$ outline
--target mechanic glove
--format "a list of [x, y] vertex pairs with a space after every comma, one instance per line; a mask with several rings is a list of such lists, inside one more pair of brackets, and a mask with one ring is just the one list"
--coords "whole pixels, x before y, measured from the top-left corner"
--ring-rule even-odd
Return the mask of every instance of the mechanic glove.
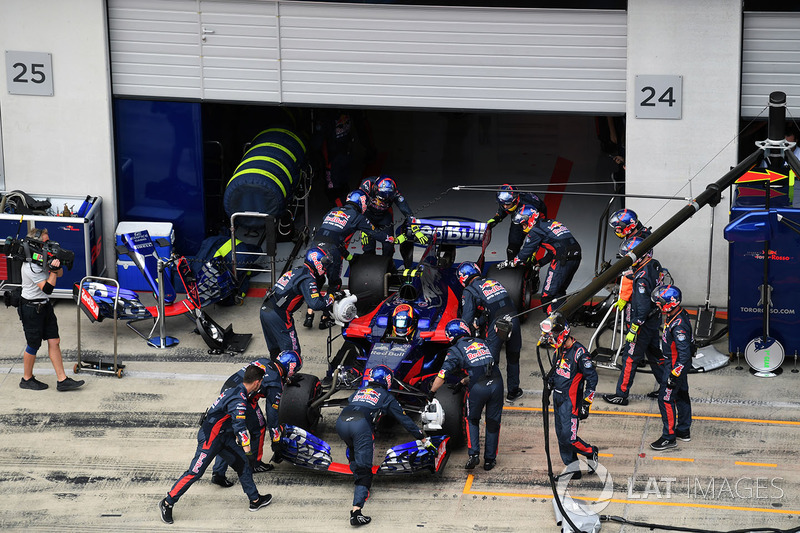
[[252, 446], [250, 450], [245, 452], [246, 457], [251, 469], [254, 469], [257, 464], [257, 456]]
[[421, 232], [419, 225], [411, 225], [411, 229], [416, 239], [420, 244], [424, 245], [428, 243], [428, 238], [425, 234]]
[[634, 342], [635, 339], [639, 328], [639, 325], [635, 324], [632, 324], [629, 331], [626, 335], [625, 338], [627, 342]]
[[487, 224], [487, 228], [490, 229], [497, 225], [498, 223], [498, 221], [493, 218], [491, 218], [485, 223]]
[[432, 443], [430, 437], [426, 437], [421, 440], [421, 441], [424, 447], [429, 449], [432, 451], [436, 452], [436, 446]]
[[428, 391], [426, 394], [426, 398], [428, 402], [431, 402], [435, 397], [435, 392], [431, 391]]
[[370, 236], [366, 233], [365, 232], [361, 232], [361, 243], [362, 245], [366, 245], [369, 244], [370, 240]]
[[345, 259], [349, 262], [353, 260], [354, 258], [354, 254], [350, 253], [348, 253], [345, 257]]
[[627, 301], [621, 298], [614, 304], [616, 306], [619, 311], [623, 311], [624, 307], [627, 305]]
[[678, 381], [683, 369], [683, 365], [678, 364], [670, 373], [668, 377], [666, 388], [673, 389], [678, 385]]
[[579, 419], [584, 421], [587, 417], [588, 419], [591, 403], [591, 401], [585, 398], [581, 403], [579, 411]]
[[455, 394], [460, 392], [464, 389], [465, 385], [462, 381], [460, 381], [455, 384], [450, 385], [449, 387], [453, 392]]
[[407, 238], [405, 234], [399, 234], [395, 239], [395, 243], [397, 244], [401, 244], [407, 240]]

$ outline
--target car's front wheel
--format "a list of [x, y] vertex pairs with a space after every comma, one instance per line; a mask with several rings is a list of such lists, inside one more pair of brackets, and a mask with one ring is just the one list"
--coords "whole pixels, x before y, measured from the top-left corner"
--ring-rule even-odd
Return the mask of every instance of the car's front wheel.
[[280, 424], [286, 424], [300, 427], [306, 430], [310, 430], [314, 428], [321, 418], [321, 407], [311, 408], [310, 404], [322, 395], [322, 389], [319, 379], [314, 375], [302, 373], [298, 373], [293, 378], [291, 382], [284, 387], [281, 397], [278, 413]]

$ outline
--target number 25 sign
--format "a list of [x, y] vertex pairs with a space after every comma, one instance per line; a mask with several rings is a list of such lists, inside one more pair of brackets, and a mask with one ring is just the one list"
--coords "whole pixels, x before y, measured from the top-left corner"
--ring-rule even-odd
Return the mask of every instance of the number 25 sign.
[[13, 51], [6, 51], [6, 80], [9, 94], [48, 96], [53, 96], [52, 56], [48, 53]]
[[682, 76], [676, 75], [636, 75], [635, 80], [635, 118], [674, 119], [681, 119], [682, 95]]

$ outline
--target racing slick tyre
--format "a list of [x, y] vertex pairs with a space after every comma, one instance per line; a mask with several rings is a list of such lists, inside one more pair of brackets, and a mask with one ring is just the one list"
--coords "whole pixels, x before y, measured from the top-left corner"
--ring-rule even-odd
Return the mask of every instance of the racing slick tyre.
[[464, 416], [465, 402], [465, 391], [454, 392], [448, 387], [442, 387], [436, 397], [440, 403], [444, 411], [444, 421], [442, 425], [442, 430], [434, 433], [451, 436], [448, 449], [453, 450], [462, 448], [465, 444], [466, 440], [466, 421]]
[[372, 254], [356, 255], [350, 263], [349, 288], [350, 292], [358, 297], [356, 305], [359, 316], [370, 313], [384, 298], [385, 280], [386, 274], [394, 271], [395, 267], [392, 257]]
[[322, 388], [319, 379], [314, 375], [302, 373], [298, 373], [284, 388], [278, 410], [279, 423], [293, 425], [308, 430], [313, 429], [321, 418], [321, 408], [311, 409], [310, 404], [322, 394]]
[[[496, 264], [489, 267], [486, 278], [497, 281], [505, 287], [513, 301], [518, 313], [530, 309], [532, 296], [538, 289], [539, 282], [538, 273], [532, 268], [525, 267], [498, 269]], [[521, 323], [527, 318], [528, 314], [519, 317]]]

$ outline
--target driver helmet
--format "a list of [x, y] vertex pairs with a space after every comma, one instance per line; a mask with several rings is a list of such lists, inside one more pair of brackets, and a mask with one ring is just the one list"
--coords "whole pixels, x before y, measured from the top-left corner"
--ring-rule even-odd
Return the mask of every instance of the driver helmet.
[[558, 349], [564, 342], [570, 334], [570, 327], [567, 321], [561, 313], [553, 313], [540, 323], [540, 327], [543, 340], [549, 344], [553, 348]]
[[616, 235], [620, 238], [630, 237], [635, 230], [638, 224], [638, 218], [636, 213], [630, 209], [621, 209], [612, 214], [609, 220], [609, 224], [614, 230]]
[[503, 209], [507, 212], [512, 212], [516, 210], [519, 204], [519, 194], [514, 186], [508, 184], [504, 184], [500, 188], [496, 196], [497, 200], [501, 207]]
[[394, 310], [392, 319], [394, 332], [394, 336], [405, 337], [411, 337], [414, 333], [414, 322], [415, 316], [413, 307], [408, 304], [400, 304]]
[[445, 334], [448, 339], [452, 342], [463, 336], [469, 336], [471, 333], [469, 328], [463, 320], [459, 319], [453, 319], [446, 324], [445, 329]]
[[469, 261], [465, 261], [460, 264], [457, 269], [457, 276], [459, 281], [462, 286], [466, 287], [473, 278], [481, 276], [481, 272], [476, 263]]
[[385, 365], [379, 365], [370, 369], [368, 373], [367, 380], [369, 382], [374, 382], [382, 386], [385, 386], [386, 390], [391, 390], [391, 386], [393, 381], [393, 373], [391, 369]]
[[275, 360], [284, 380], [288, 380], [290, 378], [302, 368], [302, 359], [299, 353], [293, 350], [285, 350], [278, 355]]
[[512, 223], [519, 224], [525, 233], [529, 233], [535, 224], [539, 216], [538, 211], [532, 206], [524, 204], [514, 216]]
[[315, 277], [321, 277], [325, 275], [328, 267], [332, 264], [332, 258], [330, 253], [326, 251], [324, 243], [321, 243], [310, 248], [305, 255], [305, 264], [310, 270]]
[[376, 209], [383, 211], [387, 210], [391, 205], [397, 196], [397, 187], [395, 181], [387, 175], [382, 175], [375, 183], [371, 192], [371, 205]]
[[359, 213], [364, 214], [366, 211], [368, 203], [369, 203], [367, 194], [363, 191], [360, 188], [349, 193], [346, 199], [346, 203], [354, 205]]
[[680, 289], [673, 285], [662, 285], [654, 289], [651, 295], [651, 300], [658, 306], [662, 313], [670, 313], [680, 305], [682, 300], [682, 295]]
[[[625, 239], [620, 245], [617, 257], [622, 258], [629, 254], [631, 251], [644, 241], [643, 237], [638, 236], [636, 237], [630, 237]], [[644, 259], [652, 257], [653, 253], [652, 249], [649, 249], [643, 256], [638, 258], [632, 265], [638, 265], [642, 263]]]

